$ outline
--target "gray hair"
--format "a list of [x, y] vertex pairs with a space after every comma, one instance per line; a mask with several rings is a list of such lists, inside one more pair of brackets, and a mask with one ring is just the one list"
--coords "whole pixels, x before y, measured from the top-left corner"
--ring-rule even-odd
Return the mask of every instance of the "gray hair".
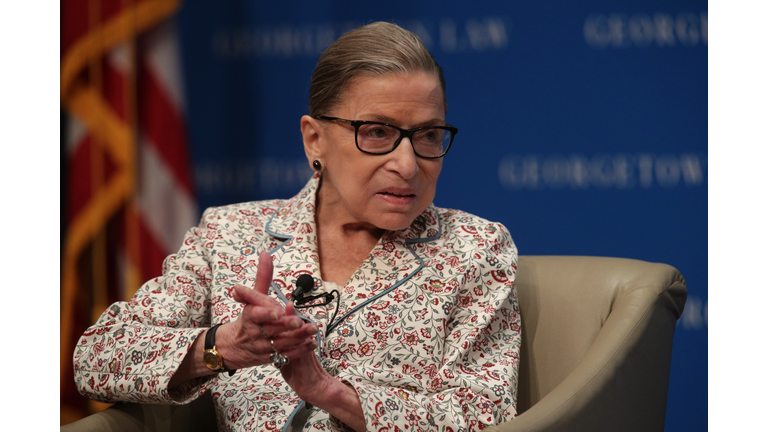
[[381, 76], [422, 72], [436, 76], [442, 88], [445, 109], [447, 110], [446, 87], [442, 69], [415, 34], [394, 24], [383, 22], [374, 22], [346, 33], [329, 46], [321, 56], [312, 77], [309, 93], [309, 112], [310, 116], [325, 115], [339, 103], [339, 98], [350, 81], [359, 76]]

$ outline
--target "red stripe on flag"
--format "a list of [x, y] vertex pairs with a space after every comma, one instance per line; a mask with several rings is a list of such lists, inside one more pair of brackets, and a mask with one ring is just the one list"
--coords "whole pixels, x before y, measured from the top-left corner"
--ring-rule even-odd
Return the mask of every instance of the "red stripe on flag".
[[[69, 157], [68, 172], [67, 218], [66, 221], [68, 226], [77, 216], [89, 203], [94, 194], [92, 172], [93, 145], [94, 145], [92, 134], [87, 134]], [[116, 173], [117, 167], [113, 160], [109, 157], [107, 152], [99, 152], [102, 156], [103, 179], [98, 183], [102, 185], [108, 183], [110, 178]]]
[[102, 65], [102, 91], [103, 97], [107, 100], [115, 115], [122, 120], [126, 120], [126, 74], [118, 69], [115, 65], [105, 59]]
[[61, 37], [60, 48], [62, 57], [76, 42], [87, 35], [92, 29], [90, 23], [91, 18], [90, 14], [93, 8], [97, 8], [100, 17], [97, 22], [98, 25], [104, 24], [110, 20], [116, 18], [120, 12], [130, 6], [134, 7], [141, 3], [147, 3], [152, 0], [133, 0], [129, 2], [113, 0], [61, 0]]
[[187, 147], [187, 140], [184, 122], [180, 114], [172, 103], [156, 78], [143, 61], [139, 64], [139, 78], [138, 85], [140, 97], [139, 102], [139, 121], [151, 145], [155, 147], [165, 163], [171, 170], [178, 184], [185, 188], [189, 195], [193, 196], [193, 189], [189, 167], [190, 160]]
[[94, 7], [98, 9], [99, 15], [98, 24], [103, 23], [114, 17], [120, 12], [123, 7], [123, 2], [117, 1], [99, 1], [95, 4], [93, 0], [62, 0], [61, 5], [61, 52], [62, 56], [75, 42], [87, 34], [91, 28], [91, 18], [90, 14]]
[[141, 251], [140, 274], [140, 279], [145, 282], [162, 274], [162, 265], [164, 260], [169, 253], [157, 240], [148, 229], [148, 228], [142, 217], [140, 220]]
[[[148, 227], [139, 213], [138, 233], [131, 233], [139, 236], [140, 252], [136, 258], [140, 261], [131, 263], [138, 268], [138, 277], [142, 284], [162, 274], [162, 264], [166, 256], [170, 254], [163, 245], [159, 243]], [[127, 251], [126, 234], [126, 230], [120, 230], [120, 246], [122, 250]], [[125, 226], [125, 211], [121, 211], [119, 219], [120, 226]], [[140, 287], [138, 286], [130, 286], [125, 288], [129, 290], [131, 295]], [[126, 254], [129, 260], [132, 258]]]
[[[94, 180], [92, 176], [92, 168], [94, 153], [93, 145], [95, 145], [93, 134], [88, 133], [76, 147], [74, 152], [69, 156], [68, 181], [67, 224], [71, 223], [83, 208], [87, 205], [94, 193]], [[102, 60], [102, 89], [104, 97], [117, 117], [124, 120], [126, 114], [124, 81], [126, 76], [107, 61]], [[107, 184], [118, 167], [103, 147], [98, 153], [103, 156], [101, 163], [103, 167], [103, 175], [97, 185]]]

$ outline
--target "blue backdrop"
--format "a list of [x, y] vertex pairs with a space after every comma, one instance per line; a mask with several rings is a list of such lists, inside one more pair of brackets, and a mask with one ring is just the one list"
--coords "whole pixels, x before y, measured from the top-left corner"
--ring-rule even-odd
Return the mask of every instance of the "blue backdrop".
[[311, 175], [301, 144], [299, 117], [306, 113], [310, 77], [321, 51], [346, 30], [377, 20], [393, 21], [418, 34], [445, 70], [449, 108], [447, 121], [461, 130], [444, 164], [435, 202], [438, 206], [459, 208], [506, 224], [522, 254], [617, 256], [671, 264], [684, 273], [690, 294], [674, 340], [666, 429], [670, 431], [707, 430], [707, 1], [558, 1], [538, 2], [394, 1], [365, 4], [357, 1], [257, 2], [241, 0], [222, 3], [187, 1], [179, 14], [187, 95], [187, 112], [200, 208], [249, 200], [293, 196]]

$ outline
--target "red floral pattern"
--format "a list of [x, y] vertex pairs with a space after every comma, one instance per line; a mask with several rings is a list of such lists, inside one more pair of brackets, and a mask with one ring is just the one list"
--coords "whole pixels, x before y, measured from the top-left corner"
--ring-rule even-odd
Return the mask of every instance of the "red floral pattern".
[[[520, 343], [520, 316], [514, 283], [518, 253], [505, 227], [463, 212], [430, 206], [407, 230], [386, 233], [362, 265], [343, 288], [336, 323], [328, 323], [337, 302], [301, 310], [321, 328], [318, 354], [326, 371], [357, 389], [369, 430], [476, 430], [514, 418]], [[307, 273], [316, 278], [318, 293], [325, 291], [319, 271], [314, 222], [314, 204], [317, 176], [292, 200], [253, 202], [207, 209], [199, 226], [189, 231], [179, 252], [165, 259], [162, 276], [144, 284], [130, 302], [116, 302], [81, 336], [74, 354], [76, 383], [82, 394], [97, 400], [181, 404], [211, 390], [216, 405], [220, 430], [280, 430], [300, 400], [271, 365], [244, 369], [231, 376], [224, 374], [198, 379], [170, 392], [167, 385], [192, 344], [210, 325], [235, 320], [243, 308], [231, 298], [234, 283], [254, 284], [259, 250], [271, 252], [275, 268], [273, 286], [288, 294], [299, 274]], [[349, 428], [315, 407], [304, 430], [345, 430]]]

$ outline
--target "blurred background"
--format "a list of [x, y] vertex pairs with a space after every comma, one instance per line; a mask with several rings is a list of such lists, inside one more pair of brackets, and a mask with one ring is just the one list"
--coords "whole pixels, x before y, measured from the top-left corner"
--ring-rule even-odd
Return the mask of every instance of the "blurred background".
[[311, 173], [303, 151], [298, 118], [306, 113], [310, 77], [321, 52], [345, 31], [378, 20], [394, 22], [418, 34], [445, 71], [449, 107], [447, 121], [460, 129], [450, 153], [446, 157], [434, 204], [464, 210], [507, 225], [521, 254], [614, 256], [666, 263], [677, 267], [688, 281], [688, 301], [675, 333], [666, 424], [667, 431], [707, 430], [707, 366], [708, 302], [707, 255], [708, 136], [707, 1], [598, 0], [533, 2], [397, 1], [370, 3], [335, 0], [263, 2], [236, 0], [220, 2], [153, 0], [114, 1], [63, 0], [61, 4], [61, 185], [62, 278], [61, 295], [61, 423], [66, 424], [105, 406], [79, 397], [73, 381], [71, 357], [77, 338], [113, 301], [130, 298], [141, 283], [160, 274], [163, 257], [179, 248], [183, 233], [196, 223], [206, 207], [250, 200], [291, 197], [303, 186]]

